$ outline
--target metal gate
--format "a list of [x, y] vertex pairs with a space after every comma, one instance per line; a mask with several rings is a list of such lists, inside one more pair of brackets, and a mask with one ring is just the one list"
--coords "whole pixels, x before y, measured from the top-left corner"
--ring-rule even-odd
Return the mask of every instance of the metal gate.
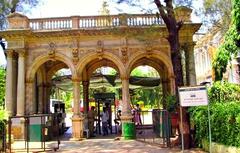
[[9, 152], [37, 152], [42, 151], [57, 150], [59, 147], [60, 142], [59, 135], [59, 123], [58, 125], [59, 120], [57, 115], [55, 114], [41, 114], [37, 115], [19, 116], [9, 117], [8, 124], [7, 141], [8, 147], [7, 147]]
[[156, 144], [162, 147], [170, 147], [171, 126], [171, 125], [168, 111], [159, 109], [155, 109], [151, 111], [141, 111], [141, 120], [142, 124], [138, 125], [136, 125], [136, 137], [138, 141], [142, 141], [147, 143]]

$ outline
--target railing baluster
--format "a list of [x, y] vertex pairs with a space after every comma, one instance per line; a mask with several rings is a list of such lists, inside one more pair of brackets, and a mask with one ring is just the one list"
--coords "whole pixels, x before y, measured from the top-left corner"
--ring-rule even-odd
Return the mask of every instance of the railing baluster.
[[[154, 14], [145, 14], [143, 15], [139, 14], [135, 14], [129, 15], [124, 19], [126, 15], [124, 14], [120, 14], [122, 15], [102, 16], [86, 16], [82, 17], [80, 16], [75, 18], [74, 23], [75, 28], [73, 25], [72, 17], [52, 18], [34, 19], [30, 19], [30, 23], [29, 25], [32, 30], [54, 30], [63, 29], [82, 28], [99, 28], [116, 27], [121, 25], [124, 24], [124, 26], [145, 26], [158, 25], [163, 24], [162, 20], [161, 18], [157, 18]], [[120, 21], [120, 19], [122, 20], [124, 21]], [[78, 22], [77, 24], [75, 23]]]

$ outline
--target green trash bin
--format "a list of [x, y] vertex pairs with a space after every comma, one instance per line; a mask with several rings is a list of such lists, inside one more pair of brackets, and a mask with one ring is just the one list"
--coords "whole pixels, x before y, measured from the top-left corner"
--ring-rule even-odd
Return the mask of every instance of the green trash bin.
[[136, 131], [135, 124], [131, 122], [125, 122], [127, 123], [123, 123], [123, 133], [124, 139], [128, 140], [135, 139], [136, 139]]
[[41, 142], [42, 140], [42, 128], [41, 121], [41, 117], [32, 117], [34, 118], [30, 118], [29, 127], [29, 141], [32, 142]]

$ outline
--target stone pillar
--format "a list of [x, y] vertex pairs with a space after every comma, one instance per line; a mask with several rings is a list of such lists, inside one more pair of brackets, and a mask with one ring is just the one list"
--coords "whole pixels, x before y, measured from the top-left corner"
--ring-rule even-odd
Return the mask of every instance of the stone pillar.
[[83, 100], [84, 110], [84, 114], [88, 114], [87, 113], [89, 109], [89, 81], [84, 81], [82, 82], [83, 86]]
[[5, 93], [6, 97], [5, 102], [7, 112], [8, 110], [9, 116], [12, 116], [13, 114], [13, 76], [14, 78], [13, 73], [13, 50], [7, 50], [7, 64], [6, 81], [6, 91]]
[[[25, 51], [23, 50], [19, 50], [18, 53], [19, 57], [18, 58], [18, 75], [17, 92], [17, 114], [18, 116], [23, 115], [24, 115], [25, 111], [25, 58], [24, 60], [25, 55]], [[29, 100], [28, 102], [30, 102]]]
[[73, 80], [73, 98], [74, 102], [73, 111], [73, 117], [77, 116], [78, 118], [80, 115], [80, 102], [79, 104], [80, 100], [80, 81], [76, 80]]
[[131, 113], [130, 99], [129, 90], [129, 79], [127, 78], [121, 78], [122, 84], [122, 110], [121, 121], [124, 122], [132, 122], [132, 119], [133, 117]]
[[[23, 111], [23, 115], [25, 114], [27, 115], [31, 115], [35, 113], [34, 108], [33, 100], [34, 92], [33, 93], [34, 87], [34, 81], [32, 80], [27, 80], [25, 85], [26, 87], [26, 100], [25, 107], [26, 109], [24, 113]], [[22, 111], [22, 107], [21, 109], [18, 109], [18, 112], [22, 113], [22, 112], [19, 111]]]
[[72, 135], [72, 139], [75, 140], [81, 140], [83, 137], [83, 122], [84, 118], [80, 113], [80, 102], [79, 104], [80, 100], [80, 80], [74, 80], [73, 78], [72, 82], [73, 80], [73, 92], [74, 104], [73, 109], [74, 109], [72, 120], [72, 130], [73, 128]]
[[185, 52], [186, 64], [186, 77], [187, 85], [196, 85], [196, 76], [195, 67], [194, 52], [194, 47], [195, 43], [193, 42], [189, 43], [188, 42], [184, 48]]
[[47, 109], [46, 108], [47, 113], [50, 113], [50, 95], [51, 89], [51, 85], [48, 81], [46, 84], [45, 100]]
[[38, 114], [42, 114], [44, 112], [43, 105], [43, 84], [39, 84], [38, 87]]

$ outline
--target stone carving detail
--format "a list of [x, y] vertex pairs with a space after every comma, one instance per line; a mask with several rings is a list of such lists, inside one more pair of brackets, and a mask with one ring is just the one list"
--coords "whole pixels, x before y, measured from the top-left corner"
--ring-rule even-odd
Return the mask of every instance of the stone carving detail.
[[54, 59], [56, 50], [56, 44], [52, 42], [50, 43], [49, 44], [49, 52], [48, 53], [49, 57]]
[[76, 65], [77, 64], [79, 60], [79, 55], [78, 57], [79, 52], [78, 48], [74, 48], [72, 49], [73, 63]]
[[121, 51], [123, 63], [126, 63], [128, 59], [127, 53], [128, 55], [128, 48], [129, 47], [125, 46], [121, 48]]
[[96, 52], [97, 52], [99, 60], [100, 59], [102, 59], [103, 54], [104, 50], [103, 43], [100, 39], [97, 43], [97, 48]]

